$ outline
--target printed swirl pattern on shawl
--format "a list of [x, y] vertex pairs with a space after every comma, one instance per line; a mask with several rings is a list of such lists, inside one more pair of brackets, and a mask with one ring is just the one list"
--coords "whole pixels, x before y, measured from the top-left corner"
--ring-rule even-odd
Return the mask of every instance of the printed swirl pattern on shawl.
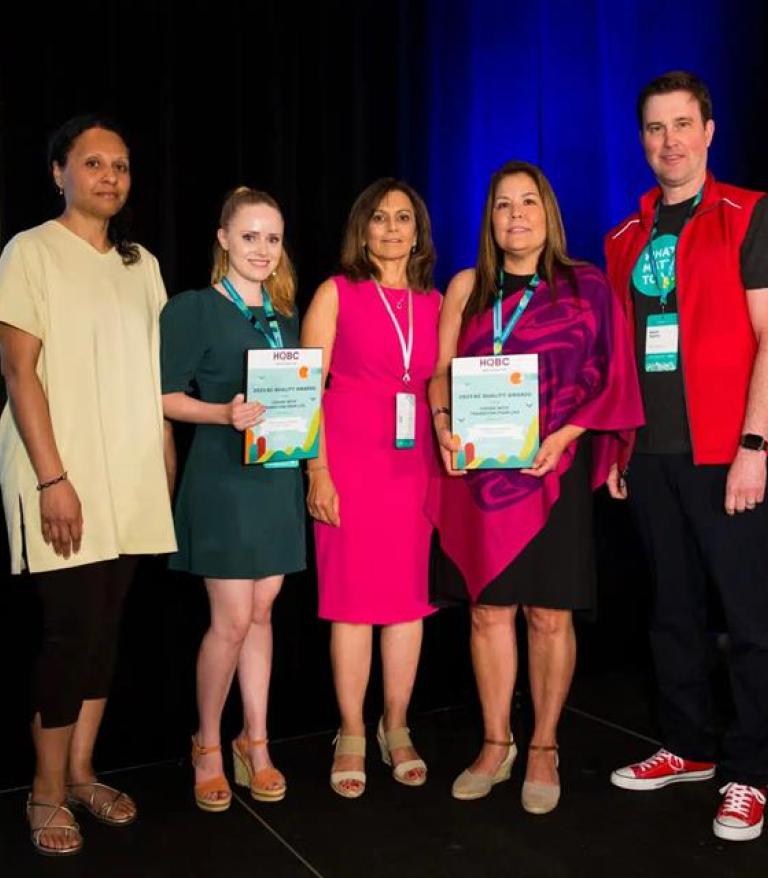
[[[557, 282], [555, 298], [544, 281], [540, 284], [528, 308], [503, 347], [506, 354], [538, 353], [539, 357], [540, 436], [542, 440], [567, 423], [594, 431], [592, 484], [602, 485], [628, 431], [643, 423], [639, 389], [625, 314], [601, 272], [587, 264], [573, 270], [574, 284], [564, 279]], [[556, 470], [539, 479], [516, 470], [471, 471], [461, 478], [452, 478], [443, 473], [432, 480], [426, 510], [439, 532], [441, 546], [463, 574], [471, 598], [476, 600], [485, 586], [512, 562], [526, 544], [545, 526], [550, 510], [559, 497], [559, 480], [571, 465], [575, 452], [575, 442], [564, 451]], [[492, 309], [472, 319], [463, 330], [458, 345], [458, 356], [488, 355], [492, 349]], [[503, 301], [502, 314], [505, 323], [521, 297], [516, 293]]]

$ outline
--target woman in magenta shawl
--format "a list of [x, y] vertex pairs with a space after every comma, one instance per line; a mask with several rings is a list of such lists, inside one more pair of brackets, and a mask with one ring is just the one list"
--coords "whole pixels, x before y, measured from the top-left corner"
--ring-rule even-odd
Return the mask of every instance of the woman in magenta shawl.
[[[432, 481], [427, 510], [440, 538], [432, 559], [432, 601], [440, 606], [468, 599], [471, 604], [471, 651], [484, 722], [484, 744], [475, 762], [454, 781], [453, 797], [469, 800], [487, 795], [494, 784], [508, 779], [517, 750], [510, 730], [510, 707], [517, 666], [515, 618], [521, 605], [527, 622], [531, 690], [535, 716], [522, 795], [523, 807], [531, 813], [543, 814], [555, 808], [560, 797], [556, 730], [573, 674], [576, 650], [572, 611], [593, 605], [595, 586], [593, 557], [591, 493], [606, 481], [610, 461], [621, 456], [622, 434], [642, 424], [642, 411], [629, 334], [622, 307], [598, 268], [568, 258], [560, 210], [550, 185], [537, 166], [511, 161], [492, 176], [485, 207], [476, 268], [457, 273], [448, 287], [440, 319], [440, 358], [430, 386], [430, 402], [445, 472]], [[538, 353], [540, 449], [529, 469], [453, 471], [450, 455], [459, 445], [451, 430], [449, 374], [452, 357], [488, 355], [494, 348], [494, 304], [501, 296], [502, 328], [507, 326], [524, 297], [530, 301], [501, 347], [504, 354]]]

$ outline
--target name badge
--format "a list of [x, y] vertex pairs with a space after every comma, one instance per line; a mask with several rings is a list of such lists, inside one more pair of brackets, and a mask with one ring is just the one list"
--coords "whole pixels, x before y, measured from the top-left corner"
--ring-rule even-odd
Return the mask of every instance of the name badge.
[[415, 422], [416, 400], [414, 393], [397, 392], [395, 398], [396, 403], [395, 436], [395, 448], [400, 449], [409, 449], [415, 447]]
[[674, 311], [649, 315], [647, 320], [645, 346], [645, 372], [671, 372], [677, 369], [678, 362], [679, 330], [678, 315]]

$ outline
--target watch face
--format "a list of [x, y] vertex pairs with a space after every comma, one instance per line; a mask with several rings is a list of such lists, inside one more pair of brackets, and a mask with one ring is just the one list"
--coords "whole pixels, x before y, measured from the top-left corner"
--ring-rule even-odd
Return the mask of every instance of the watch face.
[[757, 451], [764, 450], [766, 446], [765, 438], [757, 434], [744, 434], [741, 438], [740, 445], [744, 448]]

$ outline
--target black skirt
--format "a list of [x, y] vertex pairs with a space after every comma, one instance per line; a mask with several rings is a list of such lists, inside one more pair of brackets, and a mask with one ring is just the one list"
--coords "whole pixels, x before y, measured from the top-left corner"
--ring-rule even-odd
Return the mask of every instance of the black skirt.
[[[552, 508], [547, 522], [511, 563], [487, 585], [478, 597], [477, 604], [501, 606], [521, 605], [558, 609], [585, 610], [594, 607], [596, 588], [593, 531], [593, 501], [591, 485], [591, 437], [587, 433], [579, 439], [573, 463], [560, 482], [560, 496]], [[448, 606], [470, 601], [463, 575], [440, 548], [439, 535], [434, 533], [430, 561], [430, 602], [436, 606]]]

